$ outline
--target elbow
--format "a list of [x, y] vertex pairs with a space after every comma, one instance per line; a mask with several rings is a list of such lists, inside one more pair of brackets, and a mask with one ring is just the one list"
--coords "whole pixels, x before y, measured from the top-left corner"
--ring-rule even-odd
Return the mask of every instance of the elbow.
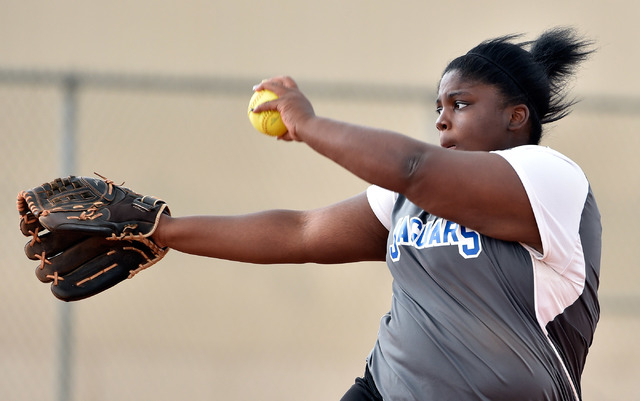
[[407, 157], [405, 161], [405, 173], [407, 181], [412, 181], [417, 174], [421, 171], [421, 167], [423, 164], [425, 156], [424, 153], [415, 153], [417, 154], [412, 154]]
[[423, 186], [425, 158], [424, 153], [413, 153], [405, 157], [402, 163], [400, 171], [397, 177], [398, 188], [397, 192], [401, 193], [408, 197], [415, 190]]
[[410, 155], [405, 158], [403, 171], [398, 180], [398, 187], [396, 191], [402, 194], [409, 200], [423, 209], [428, 210], [433, 213], [449, 203], [449, 197], [443, 195], [450, 186], [450, 182], [447, 182], [447, 168], [442, 164], [438, 154], [423, 152]]

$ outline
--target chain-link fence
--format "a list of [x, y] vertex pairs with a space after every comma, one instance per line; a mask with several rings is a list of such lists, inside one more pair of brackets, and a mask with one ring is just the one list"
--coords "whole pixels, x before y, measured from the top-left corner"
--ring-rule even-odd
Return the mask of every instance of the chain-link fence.
[[[14, 201], [18, 191], [66, 174], [91, 175], [95, 172], [167, 201], [175, 215], [244, 213], [269, 208], [309, 208], [323, 206], [362, 191], [367, 185], [298, 143], [280, 143], [255, 132], [245, 115], [254, 80], [222, 77], [164, 77], [12, 70], [0, 70], [0, 164], [2, 168], [0, 260], [3, 276], [0, 315], [4, 323], [0, 333], [0, 399], [56, 401], [147, 399], [163, 400], [338, 399], [364, 367], [364, 360], [374, 342], [379, 319], [390, 302], [390, 278], [384, 264], [365, 263], [348, 266], [257, 266], [200, 258], [171, 252], [162, 263], [101, 295], [67, 305], [54, 299], [45, 285], [38, 283], [21, 249], [27, 240], [19, 234]], [[633, 387], [640, 354], [632, 337], [639, 327], [634, 231], [640, 188], [636, 172], [640, 109], [638, 99], [610, 99], [592, 95], [551, 132], [547, 143], [577, 160], [586, 171], [600, 201], [605, 229], [602, 289], [604, 315], [584, 378], [584, 400], [640, 399]], [[433, 125], [435, 88], [299, 82], [320, 114], [358, 123], [388, 128], [436, 143], [437, 137]]]

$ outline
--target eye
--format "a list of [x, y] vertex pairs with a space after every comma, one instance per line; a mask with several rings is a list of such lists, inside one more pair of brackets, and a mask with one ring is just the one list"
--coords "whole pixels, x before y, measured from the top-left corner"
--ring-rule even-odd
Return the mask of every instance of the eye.
[[442, 109], [442, 106], [440, 106], [436, 107], [436, 110], [435, 110], [438, 115], [440, 115], [442, 111], [443, 107]]
[[461, 101], [457, 101], [454, 103], [454, 107], [457, 109], [462, 109], [468, 106], [469, 104], [465, 102]]

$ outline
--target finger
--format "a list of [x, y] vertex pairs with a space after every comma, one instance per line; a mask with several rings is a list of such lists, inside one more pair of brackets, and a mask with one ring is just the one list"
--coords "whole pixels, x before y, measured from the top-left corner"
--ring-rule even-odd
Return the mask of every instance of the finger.
[[275, 99], [256, 105], [251, 111], [254, 113], [259, 113], [270, 110], [277, 110], [279, 99]]
[[73, 301], [86, 298], [106, 290], [157, 262], [158, 258], [149, 247], [139, 242], [118, 241], [114, 241], [113, 249], [87, 261], [73, 271], [61, 277], [54, 274], [51, 286], [52, 293], [58, 298], [65, 301]]
[[73, 301], [83, 299], [96, 294], [114, 286], [128, 277], [130, 268], [128, 265], [117, 263], [113, 255], [105, 254], [89, 261], [74, 271], [61, 277], [58, 273], [51, 275], [52, 279], [51, 290], [54, 295], [59, 299], [66, 301]]
[[58, 231], [60, 232], [48, 232], [36, 236], [30, 241], [25, 244], [24, 250], [26, 255], [29, 259], [36, 260], [40, 259], [43, 253], [50, 256], [56, 255], [64, 251], [73, 245], [80, 242], [89, 237], [86, 233]]
[[268, 79], [263, 80], [260, 84], [254, 86], [253, 89], [254, 91], [265, 90], [265, 89], [270, 90], [280, 96], [285, 93], [286, 93], [287, 89], [298, 89], [298, 85], [292, 77], [286, 76], [279, 76]]
[[[36, 259], [40, 260], [40, 264], [36, 269], [36, 275], [39, 280], [43, 282], [49, 282], [53, 280], [58, 276], [62, 277], [78, 268], [80, 266], [95, 258], [97, 255], [106, 254], [118, 246], [120, 241], [110, 241], [105, 238], [94, 236], [80, 241], [57, 252], [54, 251], [48, 252], [44, 250], [40, 253], [34, 253], [32, 259]], [[43, 241], [47, 245], [50, 241]], [[62, 239], [57, 241], [64, 242]], [[51, 240], [54, 238], [47, 238]]]
[[280, 80], [285, 87], [288, 88], [294, 89], [298, 89], [298, 86], [294, 79], [289, 76], [282, 76], [284, 77], [280, 77]]
[[21, 215], [20, 220], [19, 226], [21, 231], [23, 235], [28, 236], [37, 236], [39, 232], [44, 231], [44, 228], [39, 221], [39, 219], [34, 216], [32, 212], [28, 212]]
[[299, 140], [288, 131], [286, 133], [278, 137], [277, 136], [277, 140], [281, 140], [287, 142], [297, 141]]
[[29, 202], [27, 201], [27, 197], [31, 197], [27, 191], [21, 191], [17, 197], [17, 201], [16, 205], [20, 216], [20, 231], [26, 236], [31, 236], [38, 232], [44, 230], [38, 219], [31, 210], [29, 206]]

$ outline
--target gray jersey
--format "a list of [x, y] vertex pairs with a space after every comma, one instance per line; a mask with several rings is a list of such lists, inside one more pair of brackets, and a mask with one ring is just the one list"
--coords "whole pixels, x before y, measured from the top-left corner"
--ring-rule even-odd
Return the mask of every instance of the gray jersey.
[[385, 400], [492, 400], [580, 400], [580, 377], [599, 315], [597, 296], [601, 239], [600, 217], [587, 180], [577, 165], [558, 153], [540, 146], [525, 146], [499, 152], [516, 170], [529, 196], [543, 244], [543, 254], [521, 244], [493, 239], [424, 211], [402, 196], [372, 186], [368, 191], [370, 204], [382, 223], [389, 227], [387, 262], [394, 280], [391, 311], [382, 318], [377, 341], [368, 359], [368, 365], [380, 392]]

